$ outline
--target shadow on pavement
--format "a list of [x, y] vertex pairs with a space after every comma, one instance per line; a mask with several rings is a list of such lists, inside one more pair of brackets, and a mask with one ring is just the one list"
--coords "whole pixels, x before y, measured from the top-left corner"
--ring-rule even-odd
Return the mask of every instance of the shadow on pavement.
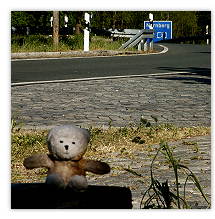
[[189, 73], [179, 74], [176, 76], [167, 76], [155, 77], [158, 79], [177, 80], [183, 80], [185, 84], [186, 83], [196, 83], [211, 84], [211, 69], [209, 68], [202, 68], [192, 67], [184, 68], [166, 67], [159, 67], [156, 69], [163, 70], [173, 72], [187, 72]]
[[44, 183], [21, 183], [19, 184], [11, 184], [11, 208], [14, 209], [128, 209], [132, 208], [132, 198], [130, 189], [125, 187], [107, 186], [89, 186], [87, 190], [83, 192], [76, 192], [70, 189], [61, 190], [57, 190], [49, 186]]

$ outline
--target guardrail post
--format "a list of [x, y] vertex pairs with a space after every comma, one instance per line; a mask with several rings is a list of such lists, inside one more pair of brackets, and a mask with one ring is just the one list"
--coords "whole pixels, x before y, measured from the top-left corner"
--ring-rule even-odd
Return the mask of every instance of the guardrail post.
[[147, 39], [145, 39], [144, 46], [144, 52], [147, 52], [148, 50], [148, 44]]
[[150, 39], [149, 48], [150, 51], [154, 50], [153, 49], [153, 39]]
[[141, 51], [143, 48], [144, 40], [142, 39], [138, 45], [138, 51]]
[[145, 39], [142, 39], [138, 45], [138, 51], [142, 51], [143, 50], [145, 52], [149, 51], [148, 50], [148, 46], [147, 39], [143, 38]]

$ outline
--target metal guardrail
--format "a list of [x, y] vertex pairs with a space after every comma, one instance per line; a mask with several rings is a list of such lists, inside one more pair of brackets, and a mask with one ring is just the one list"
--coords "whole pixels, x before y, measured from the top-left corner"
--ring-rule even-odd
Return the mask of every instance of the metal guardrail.
[[123, 30], [115, 29], [110, 29], [108, 30], [110, 33], [111, 37], [116, 38], [120, 37], [121, 38], [130, 38], [132, 37], [141, 31], [141, 29], [121, 29]]
[[120, 47], [120, 49], [124, 49], [128, 48], [133, 47], [140, 43], [142, 39], [152, 38], [154, 37], [153, 32], [153, 30], [148, 30], [144, 29], [140, 31], [129, 40], [124, 44]]
[[[138, 50], [142, 50], [142, 47], [144, 47], [144, 51], [148, 50], [147, 41], [148, 38], [152, 39], [154, 37], [153, 30], [149, 30], [143, 29], [139, 31], [118, 49], [124, 49], [136, 46], [138, 44], [139, 44], [138, 46]], [[146, 44], [145, 45], [145, 46], [142, 45]], [[151, 48], [152, 50], [152, 45]]]

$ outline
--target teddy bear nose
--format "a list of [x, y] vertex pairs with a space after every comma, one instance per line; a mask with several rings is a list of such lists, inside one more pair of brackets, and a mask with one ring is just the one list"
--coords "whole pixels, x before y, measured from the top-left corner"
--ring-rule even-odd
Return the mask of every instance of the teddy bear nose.
[[67, 145], [64, 146], [67, 151], [69, 147], [68, 145]]

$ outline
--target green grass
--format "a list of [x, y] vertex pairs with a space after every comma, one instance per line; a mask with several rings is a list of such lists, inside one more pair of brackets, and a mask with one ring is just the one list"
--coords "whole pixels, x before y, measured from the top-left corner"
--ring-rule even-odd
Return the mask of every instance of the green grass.
[[[11, 43], [11, 53], [26, 52], [51, 52], [56, 51], [52, 44], [52, 39], [50, 36], [38, 35], [33, 35], [29, 36], [12, 36]], [[118, 40], [114, 41], [110, 38], [107, 37], [91, 36], [90, 41], [90, 50], [118, 50], [124, 41], [122, 40]], [[59, 46], [57, 50], [58, 51], [65, 51], [83, 50], [83, 35], [76, 35], [72, 36], [73, 35], [66, 37], [60, 37]], [[135, 49], [130, 49], [133, 50]]]
[[[118, 50], [125, 41], [125, 40], [120, 39], [115, 41], [114, 41], [110, 38], [101, 37], [97, 36], [95, 36], [91, 38], [90, 46], [90, 50]], [[132, 49], [130, 50], [135, 50], [133, 49]]]

